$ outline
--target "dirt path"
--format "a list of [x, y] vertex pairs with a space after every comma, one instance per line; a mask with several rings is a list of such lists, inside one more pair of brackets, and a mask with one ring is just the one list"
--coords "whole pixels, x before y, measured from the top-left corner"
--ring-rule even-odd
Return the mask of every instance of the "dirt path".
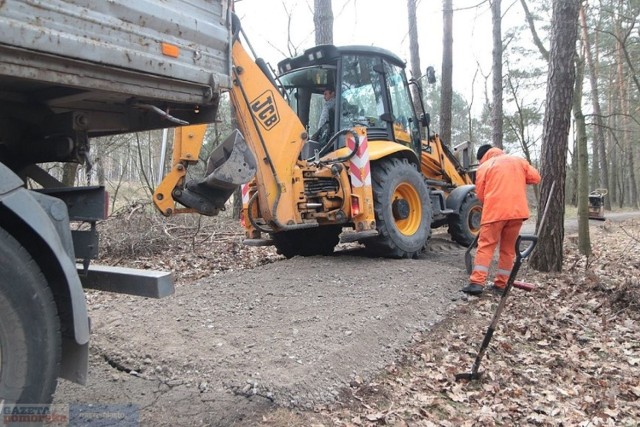
[[90, 372], [88, 385], [84, 387], [61, 380], [54, 401], [58, 403], [114, 404], [127, 405], [144, 425], [248, 425], [274, 406], [308, 408], [338, 399], [346, 385], [366, 381], [396, 359], [417, 332], [428, 330], [467, 299], [458, 291], [467, 279], [464, 269], [464, 249], [448, 241], [447, 235], [437, 234], [432, 240], [429, 252], [414, 260], [392, 260], [367, 258], [356, 250], [343, 250], [330, 257], [297, 258], [277, 262], [253, 269], [227, 272], [178, 287], [174, 296], [159, 301], [97, 292], [87, 294], [92, 324]]
[[330, 257], [293, 258], [254, 269], [227, 273], [179, 287], [174, 296], [159, 301], [97, 292], [88, 293], [92, 330], [89, 385], [84, 387], [62, 381], [54, 400], [61, 403], [133, 404], [141, 407], [140, 420], [146, 425], [175, 425], [187, 419], [189, 424], [226, 425], [239, 423], [273, 404], [309, 408], [316, 404], [336, 399], [344, 386], [371, 377], [396, 358], [397, 352], [411, 342], [413, 334], [427, 329], [443, 319], [447, 312], [462, 301], [459, 289], [466, 279], [463, 269], [463, 250], [457, 245], [436, 236], [431, 244], [432, 250], [416, 260], [372, 259], [352, 250], [341, 251]]

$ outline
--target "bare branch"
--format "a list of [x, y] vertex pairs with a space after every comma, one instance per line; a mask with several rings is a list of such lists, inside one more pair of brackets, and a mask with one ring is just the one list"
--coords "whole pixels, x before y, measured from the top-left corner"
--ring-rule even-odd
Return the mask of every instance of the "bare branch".
[[549, 52], [544, 45], [536, 31], [534, 19], [527, 5], [526, 0], [520, 0], [522, 6], [524, 10], [529, 27], [532, 34], [533, 39], [534, 43], [539, 50], [545, 60], [549, 62]]

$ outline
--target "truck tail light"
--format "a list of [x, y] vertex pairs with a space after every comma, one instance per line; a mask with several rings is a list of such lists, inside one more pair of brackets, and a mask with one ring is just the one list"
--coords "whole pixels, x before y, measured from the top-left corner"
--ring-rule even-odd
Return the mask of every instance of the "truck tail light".
[[351, 195], [351, 211], [352, 217], [355, 217], [361, 214], [360, 209], [359, 199], [356, 195]]

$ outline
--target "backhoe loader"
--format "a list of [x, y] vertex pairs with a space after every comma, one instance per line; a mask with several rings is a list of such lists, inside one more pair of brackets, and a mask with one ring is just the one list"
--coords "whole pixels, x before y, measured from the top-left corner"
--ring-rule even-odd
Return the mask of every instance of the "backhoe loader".
[[[166, 215], [176, 212], [175, 201], [200, 214], [216, 215], [237, 186], [242, 184], [243, 204], [242, 221], [246, 229], [247, 245], [275, 245], [279, 253], [287, 257], [330, 254], [339, 242], [360, 242], [371, 255], [396, 258], [414, 258], [426, 247], [432, 228], [448, 225], [452, 239], [462, 244], [469, 245], [479, 230], [481, 206], [475, 195], [467, 158], [461, 163], [439, 137], [429, 132], [429, 114], [415, 112], [409, 89], [410, 84], [405, 75], [405, 63], [393, 53], [376, 47], [320, 45], [307, 50], [302, 55], [280, 61], [276, 78], [265, 63], [247, 50], [241, 39], [251, 48], [235, 17], [232, 26], [232, 88], [230, 93], [239, 129], [211, 154], [205, 179], [185, 182], [185, 167], [198, 159], [198, 152], [192, 149], [203, 136], [204, 126], [178, 129], [174, 151], [174, 167], [153, 196], [156, 206]], [[323, 104], [323, 91], [328, 88], [336, 91], [336, 101], [324, 123], [318, 123]], [[421, 127], [427, 128], [427, 140], [421, 140]]]

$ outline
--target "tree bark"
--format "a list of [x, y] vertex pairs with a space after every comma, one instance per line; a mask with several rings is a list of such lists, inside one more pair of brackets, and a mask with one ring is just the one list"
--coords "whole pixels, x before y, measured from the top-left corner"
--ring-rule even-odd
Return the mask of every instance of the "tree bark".
[[494, 146], [503, 149], [503, 81], [502, 58], [503, 49], [502, 45], [501, 26], [501, 0], [492, 0], [491, 4], [492, 18], [492, 22], [493, 50], [492, 54], [493, 62], [492, 68], [493, 72], [493, 77], [492, 81], [493, 85], [492, 132], [492, 141]]
[[446, 144], [452, 145], [451, 137], [452, 133], [452, 98], [453, 94], [452, 87], [452, 71], [453, 65], [452, 54], [453, 38], [452, 34], [453, 28], [453, 9], [452, 0], [443, 0], [443, 50], [442, 67], [441, 90], [440, 123], [440, 132], [441, 140]]
[[[615, 93], [615, 68], [610, 66], [609, 73], [609, 82], [613, 82], [608, 86], [607, 109], [607, 116], [608, 118], [607, 125], [609, 129], [615, 129], [617, 125], [616, 115], [614, 115]], [[605, 197], [605, 202], [609, 203], [609, 207], [618, 200], [617, 181], [617, 171], [620, 169], [616, 167], [612, 167], [609, 171], [608, 178], [609, 186], [608, 188], [609, 192], [608, 197]], [[618, 165], [617, 158], [616, 144], [613, 132], [609, 131], [607, 134], [608, 160], [608, 165]]]
[[[597, 69], [591, 50], [584, 6], [580, 7], [580, 18], [582, 30], [582, 40], [585, 47], [586, 59], [589, 71], [589, 75], [591, 91], [592, 105], [594, 116], [594, 132], [593, 155], [593, 173], [597, 178], [598, 186], [602, 188], [609, 188], [608, 175], [608, 166], [606, 154], [604, 128], [599, 97]], [[611, 210], [610, 198], [606, 198], [605, 205], [605, 209]]]
[[63, 174], [61, 182], [66, 186], [71, 187], [75, 185], [77, 171], [80, 164], [73, 162], [69, 162], [64, 164], [63, 169]]
[[626, 171], [620, 176], [624, 177], [623, 186], [621, 192], [632, 207], [638, 209], [638, 203], [636, 181], [634, 166], [634, 148], [630, 137], [631, 127], [629, 118], [632, 113], [630, 109], [629, 96], [629, 92], [627, 86], [627, 82], [623, 68], [626, 62], [632, 76], [635, 74], [632, 62], [625, 61], [628, 57], [624, 41], [628, 38], [628, 32], [623, 31], [623, 12], [624, 4], [623, 0], [619, 0], [618, 5], [619, 10], [616, 25], [616, 45], [617, 57], [619, 110], [622, 115], [620, 121], [622, 133], [622, 143], [623, 151], [622, 158], [626, 157], [622, 163], [626, 163]]
[[589, 229], [588, 206], [589, 184], [589, 172], [587, 147], [588, 145], [586, 130], [585, 118], [582, 109], [582, 97], [585, 62], [583, 57], [578, 57], [576, 63], [576, 78], [573, 99], [573, 111], [575, 123], [576, 135], [576, 148], [577, 166], [577, 191], [578, 213], [578, 246], [580, 253], [586, 256], [591, 256], [591, 247]]
[[[410, 64], [410, 71], [413, 78], [418, 79], [422, 74], [420, 62], [417, 19], [416, 8], [416, 0], [407, 0], [408, 19], [409, 31]], [[412, 96], [415, 110], [419, 115], [422, 109], [420, 99], [420, 91], [416, 85], [411, 85]]]
[[[570, 167], [567, 173], [567, 178], [565, 186], [566, 191], [565, 202], [575, 207], [578, 207], [578, 173], [579, 168], [578, 163], [577, 134], [574, 128], [572, 151], [571, 149], [568, 154], [571, 156], [571, 162]], [[574, 126], [576, 125], [574, 117]]]
[[[579, 0], [554, 0], [551, 27], [551, 48], [549, 54], [549, 70], [547, 80], [547, 90], [545, 114], [543, 126], [542, 160], [541, 169], [542, 176], [541, 189], [541, 200], [547, 201], [552, 186], [555, 181], [555, 190], [549, 202], [548, 215], [543, 228], [538, 231], [539, 238], [538, 247], [531, 257], [530, 266], [540, 271], [562, 271], [563, 254], [566, 166], [571, 107], [575, 78], [575, 70], [574, 61], [577, 36]], [[538, 225], [541, 219], [539, 214]]]
[[333, 23], [334, 19], [332, 9], [332, 5], [331, 0], [314, 0], [314, 15], [315, 41], [316, 45], [327, 44], [333, 44]]

